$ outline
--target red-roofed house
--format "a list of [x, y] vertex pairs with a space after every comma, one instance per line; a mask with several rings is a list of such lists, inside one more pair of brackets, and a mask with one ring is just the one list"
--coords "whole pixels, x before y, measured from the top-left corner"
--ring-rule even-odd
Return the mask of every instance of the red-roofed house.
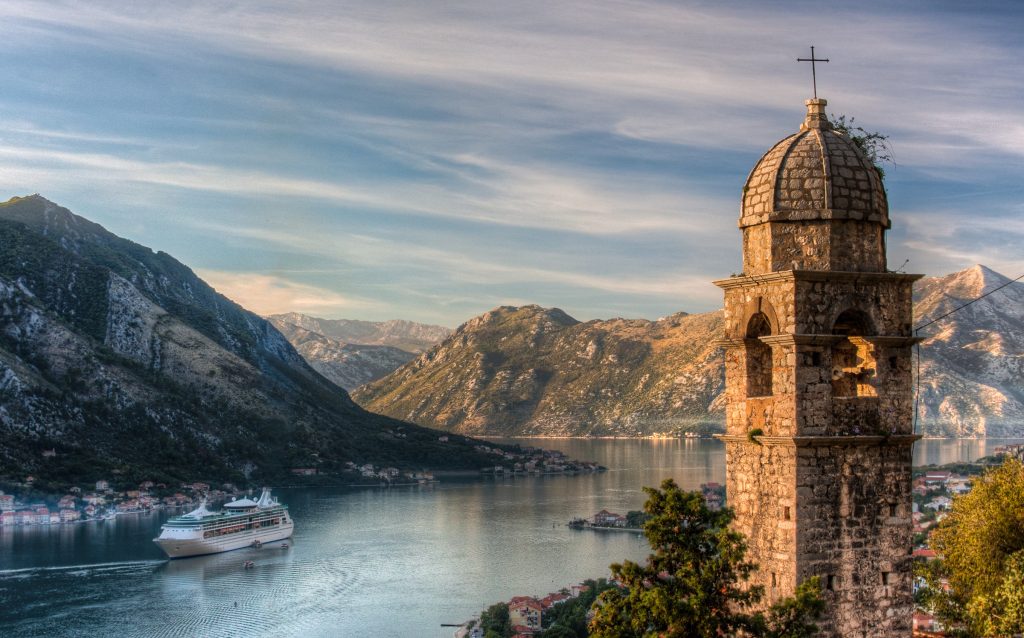
[[924, 559], [928, 561], [934, 560], [938, 558], [938, 554], [935, 550], [928, 548], [923, 549], [917, 549], [913, 551], [912, 556], [914, 558], [919, 558]]
[[515, 597], [509, 602], [509, 619], [512, 626], [520, 625], [535, 630], [541, 629], [541, 617], [543, 609], [540, 602], [534, 598], [530, 597], [521, 596]]
[[625, 527], [627, 523], [626, 517], [603, 509], [593, 516], [592, 523], [593, 525], [598, 526]]
[[569, 594], [556, 593], [552, 593], [540, 600], [543, 610], [545, 611], [551, 608], [553, 605], [561, 603], [570, 598]]
[[926, 473], [924, 478], [926, 484], [936, 484], [945, 483], [952, 475], [952, 473], [948, 471], [934, 471]]
[[943, 629], [942, 624], [938, 622], [934, 616], [923, 612], [916, 611], [913, 615], [913, 629], [916, 631], [926, 631], [931, 632], [940, 631]]

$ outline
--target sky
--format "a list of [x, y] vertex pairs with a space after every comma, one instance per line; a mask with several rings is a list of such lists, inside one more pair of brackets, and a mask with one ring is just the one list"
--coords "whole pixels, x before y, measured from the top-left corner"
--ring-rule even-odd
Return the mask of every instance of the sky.
[[764, 151], [799, 128], [811, 90], [810, 65], [795, 62], [816, 45], [818, 94], [829, 101], [827, 111], [888, 135], [896, 164], [885, 169], [893, 227], [888, 238], [890, 267], [937, 276], [982, 263], [1012, 278], [1024, 272], [1024, 37], [1024, 2], [801, 2], [501, 1], [87, 2], [0, 2], [0, 200], [37, 192], [124, 237], [173, 255], [223, 293], [260, 314], [296, 311], [327, 318], [404, 319], [454, 326], [495, 306], [533, 304], [560, 308], [581, 320], [710, 311], [721, 306], [722, 292], [709, 282], [742, 270], [737, 220], [742, 183]]

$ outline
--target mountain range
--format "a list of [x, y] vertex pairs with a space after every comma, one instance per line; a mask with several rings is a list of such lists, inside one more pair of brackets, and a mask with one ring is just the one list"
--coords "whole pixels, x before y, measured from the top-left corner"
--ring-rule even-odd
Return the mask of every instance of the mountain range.
[[119, 237], [36, 194], [0, 204], [0, 441], [0, 480], [21, 480], [30, 473], [39, 485], [68, 479], [111, 478], [111, 474], [168, 482], [202, 477], [242, 482], [288, 476], [289, 468], [314, 466], [329, 473], [342, 469], [346, 461], [431, 469], [479, 468], [490, 461], [463, 437], [440, 437], [438, 432], [370, 413], [354, 403], [345, 391], [315, 372], [272, 324], [222, 296], [174, 258]]
[[345, 344], [371, 346], [388, 346], [416, 354], [421, 353], [435, 345], [453, 332], [450, 328], [404, 320], [393, 320], [377, 322], [345, 319], [325, 319], [313, 317], [305, 314], [293, 312], [273, 315], [266, 318], [276, 325], [292, 325], [329, 338]]
[[969, 437], [982, 436], [1024, 436], [1024, 283], [1011, 283], [1008, 278], [984, 266], [977, 265], [966, 270], [941, 277], [922, 279], [915, 287], [915, 312], [922, 342], [920, 346], [920, 431], [929, 434]]
[[266, 317], [281, 332], [312, 367], [334, 383], [349, 391], [385, 376], [450, 334], [452, 329], [400, 320], [381, 322], [321, 319], [298, 313], [288, 313]]
[[[353, 398], [368, 409], [432, 427], [473, 435], [627, 436], [720, 430], [724, 419], [722, 395], [724, 373], [722, 353], [712, 345], [722, 329], [722, 312], [691, 315], [680, 313], [655, 321], [617, 319], [581, 323], [559, 310], [528, 306], [497, 308], [462, 325], [444, 341], [391, 374], [354, 392]], [[937, 436], [1024, 436], [1024, 283], [1013, 284], [921, 329], [919, 432]], [[915, 288], [915, 314], [919, 327], [1010, 280], [981, 265], [948, 276], [922, 279]]]
[[385, 378], [355, 391], [354, 399], [373, 410], [460, 433], [471, 432], [490, 435], [631, 436], [683, 430], [710, 430], [717, 426], [721, 409], [716, 401], [723, 387], [722, 354], [711, 342], [722, 326], [722, 312], [693, 315], [680, 313], [655, 321], [639, 319], [579, 322], [562, 311], [535, 306], [513, 307], [504, 305], [465, 323], [443, 342]]

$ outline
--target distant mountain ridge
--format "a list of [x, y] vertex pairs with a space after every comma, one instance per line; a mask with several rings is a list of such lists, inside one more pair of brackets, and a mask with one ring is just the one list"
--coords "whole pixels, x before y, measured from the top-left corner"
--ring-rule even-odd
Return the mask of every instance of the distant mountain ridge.
[[[1024, 282], [1013, 283], [935, 323], [921, 329], [921, 369], [920, 426], [923, 433], [968, 437], [981, 436], [1024, 436]], [[914, 287], [916, 325], [921, 326], [1009, 282], [1008, 278], [984, 266], [977, 266], [942, 277], [924, 278]]]
[[331, 338], [346, 344], [389, 346], [413, 353], [418, 354], [432, 347], [452, 333], [452, 329], [441, 326], [418, 323], [400, 319], [378, 322], [344, 319], [323, 319], [299, 313], [284, 313], [267, 317], [274, 325], [289, 324]]
[[[472, 448], [474, 443], [457, 436], [441, 443], [437, 432], [369, 413], [352, 402], [347, 393], [313, 370], [269, 322], [221, 296], [176, 259], [119, 237], [36, 194], [0, 204], [0, 440], [0, 480], [21, 480], [30, 473], [40, 482], [120, 475], [168, 481], [202, 477], [240, 481], [287, 476], [291, 466], [314, 466], [331, 473], [348, 461], [438, 469], [478, 468], [489, 460]], [[42, 449], [55, 449], [54, 458], [41, 457]]]
[[414, 358], [416, 354], [392, 346], [351, 344], [286, 322], [278, 317], [272, 317], [268, 320], [281, 332], [312, 367], [334, 383], [348, 391], [385, 376]]
[[[630, 436], [696, 430], [721, 430], [723, 419], [724, 366], [721, 353], [712, 344], [722, 327], [721, 312], [694, 315], [678, 314], [656, 321], [619, 319], [581, 323], [558, 309], [499, 307], [462, 325], [444, 342], [380, 380], [358, 389], [352, 398], [369, 409], [432, 427], [478, 435]], [[1015, 283], [922, 331], [920, 432], [937, 436], [1024, 436], [1024, 283]], [[921, 325], [1009, 280], [981, 265], [957, 273], [923, 280], [915, 287], [915, 325]]]

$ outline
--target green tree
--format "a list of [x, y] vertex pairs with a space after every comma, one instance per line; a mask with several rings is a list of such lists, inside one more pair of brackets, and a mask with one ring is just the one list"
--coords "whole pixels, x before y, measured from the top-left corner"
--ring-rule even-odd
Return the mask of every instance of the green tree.
[[603, 592], [594, 606], [596, 614], [590, 625], [590, 635], [596, 638], [715, 638], [743, 631], [752, 637], [773, 638], [801, 638], [813, 636], [816, 628], [812, 621], [819, 616], [824, 607], [817, 579], [811, 579], [800, 586], [796, 597], [781, 601], [764, 613], [750, 611], [763, 597], [762, 588], [744, 584], [757, 567], [745, 559], [746, 543], [743, 535], [729, 528], [733, 516], [730, 510], [710, 511], [700, 493], [682, 491], [672, 479], [666, 479], [659, 489], [645, 488], [648, 498], [644, 510], [650, 517], [644, 526], [644, 532], [653, 550], [644, 566], [628, 561], [611, 565], [612, 574], [624, 587]]
[[844, 115], [831, 115], [831, 121], [834, 129], [846, 135], [870, 160], [883, 179], [885, 175], [883, 164], [887, 162], [895, 164], [893, 157], [892, 148], [888, 141], [889, 137], [878, 132], [870, 132], [855, 123], [855, 118]]
[[627, 527], [632, 528], [639, 528], [643, 526], [648, 517], [643, 511], [630, 511], [626, 513]]
[[486, 638], [508, 638], [511, 634], [511, 630], [509, 608], [507, 603], [497, 603], [487, 608], [480, 616], [480, 626], [483, 630]]
[[541, 633], [542, 638], [579, 638], [579, 635], [573, 630], [563, 625], [555, 625]]
[[[568, 635], [565, 630], [571, 631], [573, 636], [584, 638], [589, 635], [587, 625], [587, 613], [598, 596], [604, 591], [616, 587], [605, 579], [601, 578], [597, 580], [587, 579], [583, 583], [586, 587], [578, 596], [553, 606], [543, 614], [542, 622], [545, 629], [544, 637]], [[549, 632], [555, 629], [555, 633]]]
[[[926, 585], [918, 599], [919, 605], [935, 613], [948, 624], [959, 625], [967, 636], [1008, 636], [1024, 632], [1024, 464], [1014, 459], [1010, 459], [974, 480], [972, 491], [954, 499], [951, 511], [939, 524], [932, 536], [934, 548], [943, 556], [943, 560], [917, 567], [916, 574], [924, 579]], [[949, 591], [942, 586], [943, 577], [949, 581]]]

